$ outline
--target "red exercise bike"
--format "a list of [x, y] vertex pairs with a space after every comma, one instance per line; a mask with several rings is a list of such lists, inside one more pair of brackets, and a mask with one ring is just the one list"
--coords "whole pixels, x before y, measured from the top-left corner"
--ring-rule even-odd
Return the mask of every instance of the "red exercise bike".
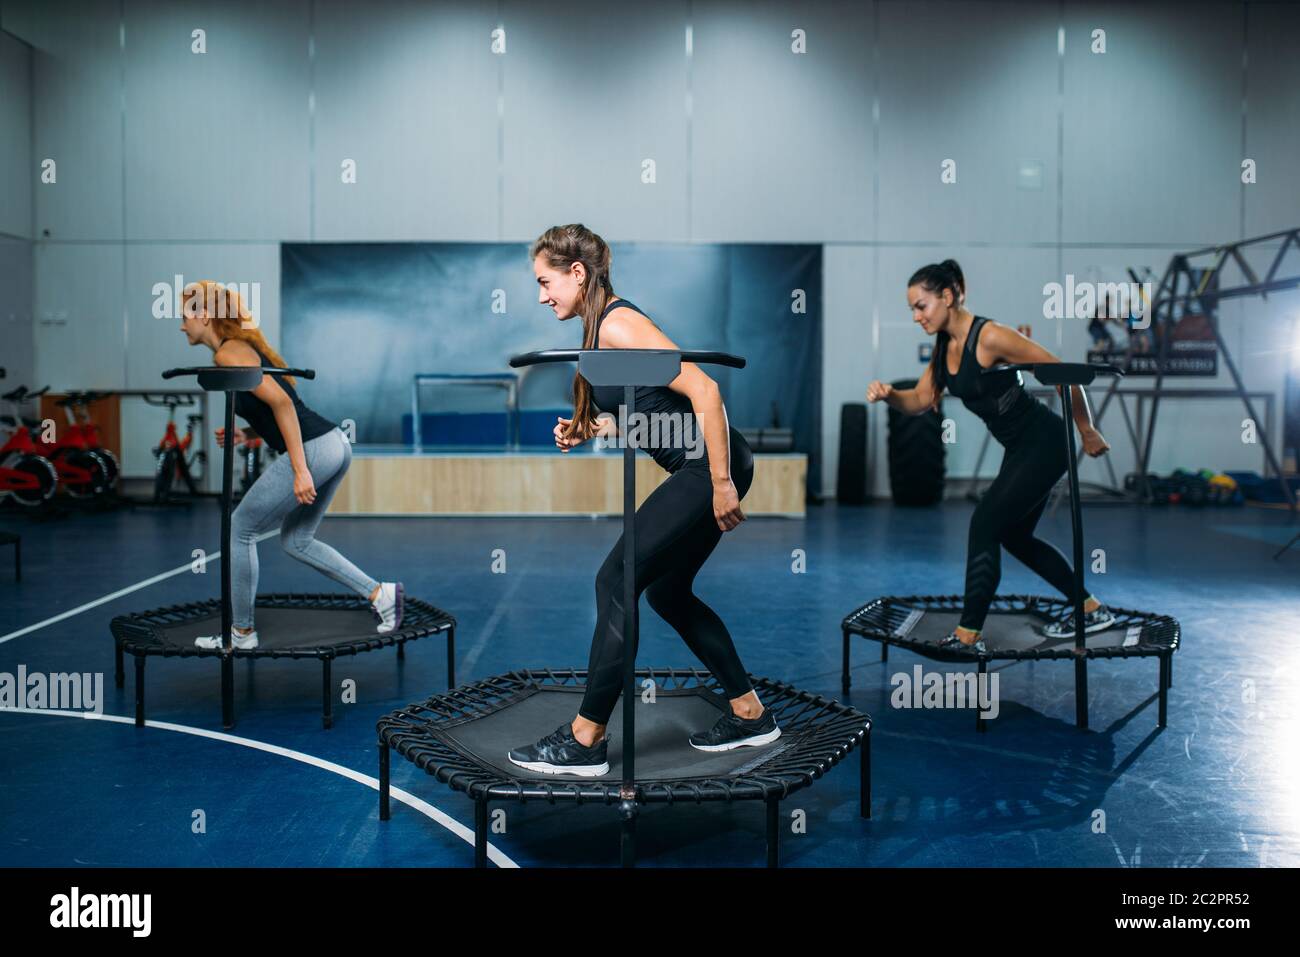
[[57, 401], [56, 405], [63, 408], [68, 421], [68, 433], [78, 444], [95, 453], [102, 459], [106, 469], [107, 488], [111, 488], [116, 485], [120, 472], [120, 467], [116, 457], [109, 449], [102, 447], [98, 426], [91, 417], [89, 407], [93, 402], [112, 397], [112, 393], [77, 392], [70, 393], [64, 398]]
[[189, 493], [196, 496], [200, 494], [198, 483], [201, 479], [206, 456], [202, 449], [191, 453], [194, 442], [195, 425], [204, 418], [201, 414], [188, 414], [185, 436], [181, 436], [176, 427], [174, 418], [177, 407], [191, 407], [197, 404], [193, 395], [165, 394], [161, 396], [143, 396], [147, 404], [168, 408], [169, 416], [164, 436], [153, 452], [156, 459], [154, 493], [153, 501], [157, 504], [166, 503], [170, 498], [173, 485], [178, 479], [184, 482]]
[[[102, 456], [90, 447], [81, 429], [54, 430], [53, 441], [46, 441], [44, 424], [36, 420], [26, 420], [38, 452], [54, 465], [61, 484], [71, 497], [81, 499], [103, 496], [111, 492], [109, 477], [110, 467]], [[20, 386], [18, 402], [37, 399], [48, 391], [48, 386], [36, 391], [28, 391]]]
[[59, 478], [55, 466], [39, 452], [22, 417], [20, 405], [27, 393], [24, 386], [1, 396], [13, 407], [14, 415], [0, 417], [0, 423], [11, 427], [9, 438], [0, 449], [0, 499], [8, 499], [24, 507], [39, 508], [46, 505], [54, 496]]

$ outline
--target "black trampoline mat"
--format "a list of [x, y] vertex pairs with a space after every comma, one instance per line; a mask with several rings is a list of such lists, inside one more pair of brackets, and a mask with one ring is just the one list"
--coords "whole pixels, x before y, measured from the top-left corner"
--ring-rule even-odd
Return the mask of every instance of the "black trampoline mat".
[[[367, 607], [348, 608], [269, 607], [257, 606], [255, 616], [255, 625], [259, 638], [259, 651], [282, 651], [301, 649], [325, 648], [371, 638], [392, 638], [392, 635], [380, 636], [377, 632], [378, 621]], [[219, 607], [214, 615], [156, 627], [159, 637], [165, 644], [193, 649], [195, 638], [221, 634], [221, 617]]]
[[[638, 699], [636, 710], [636, 777], [638, 781], [731, 776], [743, 768], [761, 764], [790, 745], [797, 736], [786, 733], [769, 745], [714, 753], [698, 751], [687, 742], [690, 733], [712, 727], [728, 704], [720, 695], [699, 691], [659, 691], [653, 704]], [[608, 727], [610, 773], [596, 778], [534, 773], [510, 763], [507, 751], [529, 745], [574, 719], [582, 700], [582, 686], [543, 686], [522, 699], [488, 715], [455, 726], [440, 728], [438, 733], [485, 764], [499, 769], [504, 776], [525, 780], [617, 782], [622, 775], [622, 703], [621, 699]]]
[[[1041, 628], [1051, 620], [1030, 612], [1001, 612], [994, 610], [989, 613], [981, 636], [990, 653], [1065, 650], [1074, 647], [1074, 635], [1058, 639], [1050, 639], [1041, 633]], [[960, 624], [961, 610], [946, 611], [924, 611], [905, 634], [896, 634], [897, 638], [920, 644], [937, 645]], [[1096, 649], [1134, 647], [1140, 643], [1141, 626], [1120, 626], [1085, 636], [1085, 647]]]

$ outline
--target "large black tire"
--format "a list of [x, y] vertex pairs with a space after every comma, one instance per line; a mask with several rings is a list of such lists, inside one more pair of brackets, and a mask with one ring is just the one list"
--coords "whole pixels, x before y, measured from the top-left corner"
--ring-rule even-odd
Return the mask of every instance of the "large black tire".
[[58, 483], [58, 475], [54, 465], [45, 457], [32, 454], [22, 454], [9, 467], [29, 474], [34, 477], [38, 485], [37, 489], [15, 489], [10, 492], [11, 499], [19, 505], [30, 508], [38, 508], [44, 506], [54, 496]]
[[90, 477], [84, 481], [64, 481], [63, 485], [68, 494], [75, 498], [87, 498], [104, 494], [107, 489], [107, 468], [102, 458], [92, 450], [66, 447], [57, 450], [50, 459], [57, 465], [61, 461], [69, 465], [86, 471]]
[[861, 505], [867, 502], [866, 477], [866, 465], [867, 409], [864, 403], [844, 403], [841, 410], [837, 484], [836, 497], [840, 505]]
[[96, 447], [92, 451], [101, 458], [105, 469], [106, 485], [109, 490], [116, 485], [120, 474], [120, 466], [116, 457], [110, 450], [102, 447]]
[[[918, 416], [908, 416], [890, 407], [888, 411], [888, 452], [891, 492], [895, 504], [906, 506], [929, 506], [939, 503], [943, 497], [945, 473], [945, 450], [942, 440], [942, 412], [930, 411]], [[891, 384], [896, 389], [910, 389], [916, 385], [916, 380], [899, 380]]]

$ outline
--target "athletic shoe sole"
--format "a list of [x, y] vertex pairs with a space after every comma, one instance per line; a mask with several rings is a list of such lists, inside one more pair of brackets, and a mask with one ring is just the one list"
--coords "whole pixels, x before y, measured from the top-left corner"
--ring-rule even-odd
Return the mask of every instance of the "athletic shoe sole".
[[522, 762], [507, 755], [512, 763], [526, 770], [548, 774], [564, 774], [582, 777], [596, 777], [608, 774], [610, 769], [608, 763], [586, 766], [556, 766], [546, 762]]
[[760, 746], [771, 743], [780, 737], [782, 731], [778, 728], [771, 732], [720, 745], [698, 745], [693, 742], [689, 742], [694, 749], [706, 752], [723, 752], [743, 747], [749, 747]]

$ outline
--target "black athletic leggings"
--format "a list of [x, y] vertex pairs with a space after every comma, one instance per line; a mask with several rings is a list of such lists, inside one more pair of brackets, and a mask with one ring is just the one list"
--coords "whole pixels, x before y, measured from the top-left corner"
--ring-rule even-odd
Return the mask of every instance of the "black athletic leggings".
[[[692, 464], [677, 471], [650, 494], [634, 515], [637, 599], [644, 591], [652, 609], [678, 632], [693, 653], [720, 683], [730, 700], [753, 690], [724, 622], [692, 590], [694, 578], [723, 535], [713, 513], [712, 477], [706, 465]], [[607, 724], [623, 688], [623, 672], [626, 643], [622, 632], [624, 615], [623, 538], [621, 534], [596, 576], [597, 618], [588, 667], [588, 683], [579, 715], [597, 724]], [[739, 496], [743, 499], [753, 479], [753, 457], [742, 436], [731, 431], [731, 476]]]
[[1066, 471], [1069, 462], [1062, 438], [1063, 420], [1053, 413], [1050, 420], [1031, 428], [1006, 451], [999, 473], [976, 507], [970, 523], [964, 605], [960, 626], [981, 631], [1001, 578], [1001, 546], [1069, 599], [1073, 600], [1073, 569], [1058, 549], [1033, 534], [1054, 485]]

